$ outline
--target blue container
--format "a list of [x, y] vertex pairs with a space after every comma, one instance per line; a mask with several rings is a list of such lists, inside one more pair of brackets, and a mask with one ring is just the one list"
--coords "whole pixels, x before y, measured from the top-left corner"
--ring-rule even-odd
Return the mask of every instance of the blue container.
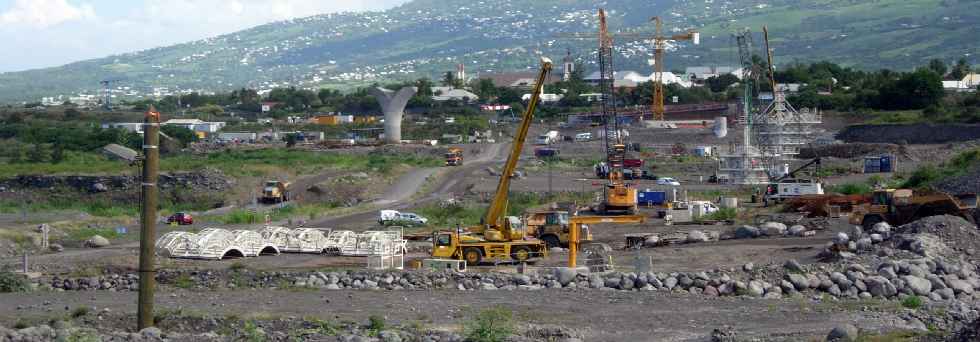
[[663, 205], [666, 201], [666, 192], [662, 191], [655, 191], [647, 189], [639, 192], [638, 195], [638, 200], [639, 204], [649, 206], [659, 205]]
[[881, 172], [881, 159], [877, 157], [871, 158], [865, 158], [864, 163], [864, 173], [877, 173]]
[[882, 156], [880, 159], [880, 172], [884, 173], [888, 173], [893, 172], [893, 167], [892, 156]]

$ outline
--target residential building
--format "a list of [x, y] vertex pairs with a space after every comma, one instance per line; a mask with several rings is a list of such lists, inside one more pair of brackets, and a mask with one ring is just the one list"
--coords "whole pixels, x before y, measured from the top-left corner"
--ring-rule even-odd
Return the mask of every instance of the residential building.
[[112, 128], [116, 128], [123, 129], [130, 132], [134, 132], [139, 134], [143, 134], [143, 123], [102, 123], [100, 128], [107, 129]]
[[980, 74], [976, 73], [971, 73], [967, 75], [961, 80], [967, 88], [971, 88], [976, 89], [979, 85], [980, 87]]
[[433, 94], [432, 99], [439, 102], [452, 100], [463, 101], [475, 101], [479, 100], [479, 96], [471, 92], [464, 89], [457, 89], [450, 87], [432, 87]]
[[226, 122], [208, 122], [198, 119], [172, 119], [163, 123], [163, 125], [170, 125], [183, 127], [196, 132], [213, 133], [217, 132], [226, 125]]
[[[512, 73], [493, 74], [480, 77], [482, 78], [486, 78], [491, 80], [496, 87], [519, 88], [529, 88], [533, 87], [537, 77], [537, 73], [533, 72], [516, 72]], [[544, 84], [554, 83], [559, 80], [553, 75], [549, 73]]]

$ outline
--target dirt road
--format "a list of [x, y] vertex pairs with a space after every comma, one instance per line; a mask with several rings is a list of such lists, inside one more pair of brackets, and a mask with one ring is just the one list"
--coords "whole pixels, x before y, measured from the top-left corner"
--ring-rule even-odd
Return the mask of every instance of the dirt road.
[[[895, 312], [881, 311], [861, 312], [847, 312], [844, 304], [803, 298], [778, 300], [731, 298], [714, 298], [658, 292], [579, 290], [504, 291], [467, 291], [447, 290], [425, 291], [371, 291], [325, 290], [313, 291], [249, 290], [191, 291], [162, 286], [156, 296], [156, 310], [180, 310], [184, 312], [217, 315], [235, 315], [239, 317], [318, 317], [322, 319], [364, 321], [371, 315], [382, 315], [391, 323], [407, 324], [417, 321], [436, 329], [457, 329], [477, 311], [495, 305], [511, 308], [522, 322], [562, 325], [578, 332], [588, 341], [707, 341], [712, 330], [726, 325], [735, 328], [739, 338], [765, 337], [769, 340], [799, 341], [824, 336], [838, 323], [852, 323], [869, 330], [897, 327], [903, 324]], [[25, 294], [0, 294], [0, 320], [8, 322], [29, 317], [45, 317], [82, 306], [121, 313], [135, 312], [136, 292], [44, 292]]]
[[[319, 227], [342, 228], [358, 230], [363, 230], [365, 226], [373, 224], [377, 217], [376, 210], [381, 209], [403, 210], [416, 205], [420, 203], [438, 199], [451, 193], [457, 186], [461, 180], [490, 165], [498, 164], [506, 158], [506, 147], [510, 144], [496, 144], [480, 145], [482, 148], [478, 155], [468, 159], [463, 166], [451, 168], [444, 167], [415, 169], [404, 174], [380, 197], [365, 206], [365, 210], [346, 215], [330, 217], [308, 223], [307, 226]], [[420, 194], [430, 177], [437, 177], [436, 184], [430, 187], [431, 191], [424, 194]]]

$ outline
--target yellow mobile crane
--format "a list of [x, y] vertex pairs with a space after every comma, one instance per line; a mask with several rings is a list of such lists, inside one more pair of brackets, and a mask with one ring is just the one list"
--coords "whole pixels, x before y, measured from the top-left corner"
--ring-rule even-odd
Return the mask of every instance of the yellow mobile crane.
[[521, 123], [515, 135], [511, 152], [501, 173], [496, 193], [479, 225], [453, 231], [442, 231], [433, 233], [433, 241], [432, 258], [448, 258], [465, 260], [468, 265], [475, 265], [486, 259], [498, 260], [508, 258], [517, 261], [526, 261], [533, 257], [543, 256], [547, 255], [547, 246], [543, 241], [529, 236], [518, 217], [504, 217], [507, 206], [511, 175], [514, 171], [525, 141], [546, 78], [552, 67], [552, 60], [542, 57], [542, 66]]

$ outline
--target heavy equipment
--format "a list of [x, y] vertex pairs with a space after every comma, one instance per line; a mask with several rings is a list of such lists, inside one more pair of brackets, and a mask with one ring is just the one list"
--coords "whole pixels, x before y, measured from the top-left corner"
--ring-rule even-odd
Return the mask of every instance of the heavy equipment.
[[600, 106], [605, 133], [604, 138], [606, 153], [606, 165], [609, 169], [606, 173], [608, 181], [604, 187], [599, 203], [593, 210], [603, 215], [612, 213], [633, 214], [637, 211], [637, 189], [630, 184], [624, 182], [624, 162], [626, 158], [626, 143], [623, 135], [620, 130], [616, 110], [614, 75], [612, 60], [613, 50], [613, 40], [608, 31], [606, 18], [604, 10], [599, 9], [599, 46], [598, 55], [600, 70]]
[[[569, 211], [563, 210], [542, 210], [540, 211], [533, 211], [525, 214], [523, 220], [530, 234], [545, 242], [548, 248], [559, 247], [569, 247], [570, 227], [569, 223], [570, 215]], [[591, 231], [588, 225], [580, 225], [579, 237], [581, 241], [592, 241], [592, 236]]]
[[262, 196], [258, 199], [263, 203], [279, 203], [289, 201], [289, 189], [290, 183], [276, 180], [270, 180], [265, 182], [264, 186], [262, 190]]
[[445, 155], [445, 166], [459, 166], [463, 165], [463, 149], [456, 147], [450, 147]]
[[664, 121], [664, 111], [665, 113], [664, 100], [663, 74], [664, 68], [664, 54], [666, 50], [668, 41], [674, 41], [691, 40], [696, 45], [700, 45], [700, 34], [694, 30], [670, 36], [664, 36], [662, 33], [662, 21], [660, 17], [653, 17], [651, 20], [655, 22], [656, 30], [654, 38], [653, 36], [655, 74], [653, 99], [652, 106], [653, 119], [657, 121]]
[[955, 196], [946, 193], [929, 191], [917, 193], [909, 189], [875, 189], [872, 194], [870, 202], [855, 206], [849, 217], [849, 223], [862, 226], [866, 229], [870, 229], [880, 222], [886, 222], [893, 226], [902, 225], [925, 217], [939, 215], [948, 215], [959, 216], [970, 222], [975, 222], [971, 211], [977, 208], [977, 194], [970, 194]]
[[520, 125], [515, 133], [512, 148], [504, 167], [499, 174], [499, 182], [494, 196], [486, 212], [479, 225], [466, 228], [457, 227], [455, 231], [433, 232], [433, 242], [432, 257], [458, 259], [465, 260], [468, 265], [475, 265], [484, 260], [492, 260], [496, 261], [511, 260], [521, 262], [547, 254], [547, 246], [543, 241], [529, 236], [519, 218], [505, 215], [508, 201], [511, 176], [514, 172], [530, 127], [546, 78], [552, 67], [552, 60], [542, 57], [542, 64], [530, 99], [527, 105]]

